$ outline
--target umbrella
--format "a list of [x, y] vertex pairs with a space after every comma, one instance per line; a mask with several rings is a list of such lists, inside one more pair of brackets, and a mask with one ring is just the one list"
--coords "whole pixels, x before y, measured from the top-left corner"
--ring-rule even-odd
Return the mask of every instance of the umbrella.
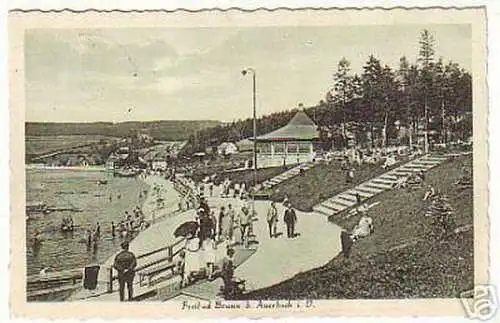
[[197, 222], [193, 221], [189, 221], [180, 225], [174, 232], [174, 237], [185, 237], [189, 235], [195, 235], [197, 230], [198, 230], [199, 225]]

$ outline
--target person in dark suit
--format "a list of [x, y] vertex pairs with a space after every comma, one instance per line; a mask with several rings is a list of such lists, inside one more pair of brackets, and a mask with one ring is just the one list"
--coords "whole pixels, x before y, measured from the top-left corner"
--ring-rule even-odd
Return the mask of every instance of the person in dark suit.
[[292, 207], [291, 204], [288, 204], [284, 217], [284, 221], [286, 225], [287, 229], [287, 234], [288, 238], [294, 238], [295, 236], [295, 225], [297, 221], [297, 217], [295, 211]]
[[129, 251], [129, 243], [125, 240], [121, 245], [122, 251], [115, 257], [113, 267], [117, 270], [118, 274], [119, 288], [120, 301], [124, 301], [124, 297], [125, 285], [127, 286], [128, 296], [128, 301], [131, 301], [133, 298], [133, 282], [135, 274], [135, 269], [137, 265], [136, 257], [133, 253]]

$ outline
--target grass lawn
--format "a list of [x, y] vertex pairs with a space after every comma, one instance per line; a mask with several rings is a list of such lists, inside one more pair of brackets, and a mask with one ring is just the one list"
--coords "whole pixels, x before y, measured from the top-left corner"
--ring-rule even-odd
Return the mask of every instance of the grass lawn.
[[[373, 199], [382, 203], [370, 210], [369, 214], [374, 220], [375, 231], [371, 236], [363, 238], [355, 243], [350, 257], [346, 259], [339, 255], [322, 267], [298, 274], [294, 277], [279, 284], [243, 295], [245, 299], [299, 299], [310, 298], [314, 299], [397, 298], [453, 298], [473, 287], [474, 274], [473, 261], [473, 229], [459, 233], [451, 232], [445, 236], [437, 235], [431, 218], [422, 216], [427, 206], [422, 200], [424, 188], [412, 191], [402, 190], [384, 192]], [[461, 176], [461, 168], [472, 164], [472, 159], [469, 155], [447, 162], [428, 172], [426, 181], [433, 184], [436, 189], [446, 195], [455, 211], [453, 228], [473, 226], [473, 188], [461, 189], [452, 184]], [[340, 214], [330, 219], [350, 231], [360, 217], [344, 218]]]
[[[343, 191], [353, 187], [369, 179], [382, 174], [387, 171], [380, 167], [383, 163], [376, 165], [372, 165], [364, 164], [356, 168], [355, 175], [353, 183], [346, 183], [346, 172], [340, 169], [340, 162], [331, 162], [331, 164], [320, 164], [307, 171], [301, 176], [297, 176], [277, 185], [271, 189], [271, 199], [277, 201], [282, 201], [286, 193], [287, 194], [293, 206], [297, 209], [303, 211], [310, 212], [315, 205]], [[402, 162], [397, 163], [389, 169], [398, 167]]]

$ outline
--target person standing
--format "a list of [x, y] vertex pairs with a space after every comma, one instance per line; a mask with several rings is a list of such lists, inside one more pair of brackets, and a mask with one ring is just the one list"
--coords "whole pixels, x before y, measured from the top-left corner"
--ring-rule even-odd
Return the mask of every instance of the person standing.
[[241, 241], [242, 243], [246, 248], [247, 244], [247, 231], [250, 224], [251, 218], [251, 214], [248, 208], [244, 206], [239, 213], [239, 219], [238, 217], [241, 234]]
[[112, 238], [115, 238], [115, 230], [116, 230], [114, 222], [112, 220], [111, 225], [111, 232]]
[[203, 242], [203, 254], [207, 271], [207, 278], [209, 281], [213, 280], [214, 268], [216, 261], [216, 244], [214, 240], [210, 237]]
[[212, 181], [209, 185], [209, 194], [211, 198], [213, 195], [213, 193], [214, 185]]
[[235, 213], [234, 209], [233, 209], [231, 204], [228, 204], [227, 218], [228, 228], [227, 226], [228, 240], [231, 242], [229, 243], [234, 243], [233, 238], [234, 240], [234, 229]]
[[222, 206], [219, 213], [218, 218], [218, 229], [217, 233], [218, 237], [218, 240], [221, 241], [223, 240], [223, 233], [227, 232], [226, 227], [227, 223], [226, 222], [225, 208], [226, 207]]
[[215, 212], [212, 210], [209, 216], [210, 224], [210, 231], [209, 236], [211, 239], [215, 239], [217, 232], [217, 225], [218, 227], [217, 219], [215, 215]]
[[239, 197], [240, 191], [240, 185], [239, 183], [235, 183], [234, 186], [234, 198], [235, 198]]
[[120, 301], [124, 301], [125, 284], [127, 286], [128, 296], [128, 301], [131, 301], [133, 298], [133, 282], [135, 274], [135, 269], [137, 265], [137, 261], [135, 255], [129, 251], [129, 243], [126, 241], [121, 244], [122, 251], [115, 257], [113, 267], [117, 270], [118, 274], [119, 288]]
[[234, 249], [229, 248], [226, 252], [226, 258], [225, 256], [222, 262], [222, 276], [224, 284], [224, 296], [226, 299], [230, 298], [232, 292], [234, 271], [234, 253], [235, 253]]
[[287, 237], [290, 238], [294, 238], [295, 236], [295, 225], [297, 221], [297, 217], [295, 211], [292, 207], [291, 205], [288, 205], [286, 212], [285, 210], [284, 221], [285, 222], [287, 229]]
[[100, 225], [98, 221], [96, 224], [95, 233], [96, 239], [100, 239], [100, 232], [101, 234]]
[[277, 235], [278, 212], [274, 201], [270, 203], [272, 204], [268, 210], [267, 214], [267, 218], [269, 233], [270, 238], [276, 237]]
[[87, 236], [86, 240], [87, 244], [87, 248], [90, 249], [92, 245], [93, 237], [93, 235], [91, 225], [89, 225], [89, 227], [87, 229]]

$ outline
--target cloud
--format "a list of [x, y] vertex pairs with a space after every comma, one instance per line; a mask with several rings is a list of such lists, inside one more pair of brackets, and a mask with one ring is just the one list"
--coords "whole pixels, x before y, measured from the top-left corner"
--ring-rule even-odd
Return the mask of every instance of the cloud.
[[[27, 120], [120, 120], [132, 117], [138, 119], [218, 119], [229, 120], [251, 116], [251, 78], [242, 76], [240, 72], [245, 66], [257, 69], [257, 99], [259, 115], [296, 107], [300, 101], [306, 105], [317, 103], [328, 89], [338, 61], [344, 56], [351, 61], [353, 70], [359, 73], [369, 54], [376, 53], [383, 63], [396, 67], [401, 55], [406, 55], [412, 60], [418, 51], [418, 36], [422, 26], [392, 26], [368, 27], [344, 27], [222, 28], [122, 29], [78, 30], [60, 29], [27, 31], [25, 44]], [[437, 26], [431, 30], [436, 36], [436, 50], [438, 54], [457, 61], [466, 68], [470, 67], [471, 37], [465, 26]], [[123, 114], [131, 106], [135, 107], [133, 115]]]

